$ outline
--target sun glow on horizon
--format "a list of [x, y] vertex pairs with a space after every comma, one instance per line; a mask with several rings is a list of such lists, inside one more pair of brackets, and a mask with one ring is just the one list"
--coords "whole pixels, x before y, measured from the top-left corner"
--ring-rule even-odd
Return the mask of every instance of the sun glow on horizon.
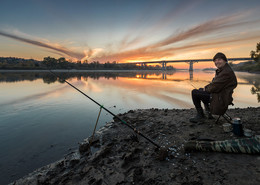
[[[245, 57], [250, 55], [250, 51], [255, 49], [255, 45], [259, 41], [260, 35], [260, 20], [259, 7], [242, 1], [236, 1], [237, 9], [226, 11], [227, 7], [233, 7], [235, 1], [229, 1], [219, 5], [226, 8], [221, 14], [217, 11], [213, 9], [210, 14], [206, 11], [200, 11], [212, 6], [213, 2], [199, 2], [193, 3], [182, 1], [173, 0], [159, 5], [159, 2], [154, 1], [147, 10], [148, 2], [117, 2], [121, 6], [105, 6], [111, 11], [96, 13], [95, 8], [100, 8], [100, 4], [107, 4], [104, 2], [93, 2], [94, 9], [87, 11], [79, 11], [79, 14], [70, 14], [66, 15], [69, 22], [64, 21], [64, 17], [57, 14], [51, 14], [36, 3], [30, 3], [38, 11], [54, 17], [48, 17], [62, 24], [49, 25], [50, 20], [42, 17], [35, 16], [30, 24], [25, 22], [25, 18], [23, 14], [27, 15], [28, 7], [20, 10], [24, 13], [7, 12], [5, 6], [12, 6], [9, 4], [0, 7], [0, 14], [5, 15], [1, 25], [0, 36], [0, 55], [8, 57], [34, 58], [41, 61], [44, 57], [50, 56], [56, 58], [64, 57], [69, 59], [74, 62], [79, 61], [86, 61], [90, 62], [97, 61], [101, 63], [109, 62], [128, 63], [155, 61], [198, 59], [212, 58], [218, 52], [222, 52], [226, 54], [227, 58], [240, 57]], [[79, 9], [86, 6], [85, 1], [76, 3], [60, 4], [54, 1], [46, 3], [47, 7], [51, 4], [53, 8], [57, 8], [61, 6], [66, 10], [71, 9], [68, 7], [80, 4]], [[11, 18], [19, 15], [19, 19], [15, 20], [24, 24], [15, 24]], [[187, 17], [187, 9], [192, 17]], [[63, 28], [63, 34], [59, 31]]]

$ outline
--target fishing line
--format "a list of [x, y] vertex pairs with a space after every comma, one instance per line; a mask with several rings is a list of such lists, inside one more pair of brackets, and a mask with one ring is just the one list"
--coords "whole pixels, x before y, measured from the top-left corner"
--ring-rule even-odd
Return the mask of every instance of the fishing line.
[[196, 89], [198, 88], [196, 87], [195, 87], [189, 80], [189, 84]]
[[141, 136], [154, 145], [158, 148], [162, 148], [160, 146], [147, 137], [139, 131], [134, 127], [129, 124], [125, 121], [123, 120], [119, 117], [103, 106], [99, 103], [89, 96], [73, 85], [66, 80], [61, 78], [62, 77], [60, 77], [55, 73], [49, 69], [50, 73], [51, 73], [57, 77], [58, 78], [65, 82], [73, 88], [89, 99], [95, 103], [100, 107], [101, 107], [106, 111], [117, 119], [122, 123], [131, 129], [139, 135]]

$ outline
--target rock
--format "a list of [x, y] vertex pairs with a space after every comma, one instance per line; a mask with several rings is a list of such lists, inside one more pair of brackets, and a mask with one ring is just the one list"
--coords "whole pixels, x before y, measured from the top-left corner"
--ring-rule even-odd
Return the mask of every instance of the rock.
[[78, 159], [74, 159], [70, 161], [70, 166], [73, 167], [81, 161]]
[[216, 182], [212, 185], [221, 185], [221, 183], [217, 181], [218, 182]]
[[89, 153], [90, 151], [90, 146], [88, 142], [84, 142], [86, 143], [81, 143], [79, 146], [79, 150], [80, 154]]

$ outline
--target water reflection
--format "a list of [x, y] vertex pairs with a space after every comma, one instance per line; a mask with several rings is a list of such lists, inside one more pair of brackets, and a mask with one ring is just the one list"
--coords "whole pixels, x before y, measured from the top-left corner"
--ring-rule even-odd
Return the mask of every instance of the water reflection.
[[260, 102], [260, 86], [258, 83], [257, 87], [255, 84], [254, 87], [251, 88], [251, 92], [252, 94], [256, 94], [257, 96], [258, 102]]
[[[82, 96], [69, 86], [52, 74], [47, 72], [0, 72], [0, 141], [1, 145], [0, 156], [0, 184], [5, 184], [22, 176], [37, 168], [59, 159], [66, 153], [68, 148], [73, 147], [80, 141], [87, 137], [92, 133], [99, 109], [97, 105]], [[214, 76], [214, 71], [195, 71], [191, 73], [188, 71], [169, 71], [165, 72], [155, 71], [142, 71], [118, 72], [57, 72], [59, 76], [69, 81], [78, 88], [103, 105], [111, 110], [115, 114], [127, 112], [131, 109], [160, 108], [193, 108], [190, 92], [195, 87], [202, 87], [209, 83]], [[235, 90], [234, 97], [234, 101], [235, 107], [259, 106], [259, 94], [260, 74], [236, 73], [238, 80], [238, 86]], [[102, 112], [100, 120], [100, 126], [106, 122], [111, 121], [112, 117]]]
[[240, 84], [251, 84], [252, 86], [250, 90], [252, 94], [257, 96], [257, 101], [260, 102], [260, 74], [253, 74], [245, 73], [241, 73], [240, 72], [239, 77], [245, 81]]
[[[140, 79], [156, 81], [160, 80], [163, 81], [185, 81], [193, 87], [199, 88], [204, 86], [209, 83], [214, 76], [214, 71], [199, 72], [187, 71], [134, 71], [128, 71], [124, 72], [116, 71], [111, 72], [107, 71], [99, 72], [92, 71], [86, 72], [64, 72], [56, 71], [56, 73], [62, 78], [58, 78], [54, 75], [48, 72], [0, 72], [0, 82], [10, 82], [33, 81], [42, 79], [44, 83], [49, 84], [56, 83], [54, 82], [65, 83], [62, 79], [69, 80], [75, 79], [78, 81], [86, 81], [90, 78], [95, 80], [99, 80], [101, 78], [117, 80], [119, 77], [121, 78]], [[252, 85], [250, 89], [251, 94], [256, 96], [258, 102], [260, 102], [260, 74], [252, 74], [240, 72], [236, 72], [238, 79], [238, 85]]]
[[[62, 79], [69, 80], [67, 79], [75, 78], [79, 80], [83, 79], [87, 80], [87, 78], [91, 78], [97, 80], [102, 77], [106, 78], [107, 79], [112, 79], [116, 80], [119, 77], [138, 78], [154, 80], [177, 80], [175, 81], [182, 80], [193, 80], [193, 71], [188, 72], [190, 73], [185, 72], [167, 71], [162, 72], [160, 71], [142, 71], [120, 72], [95, 72], [91, 71], [93, 72], [54, 72]], [[58, 79], [56, 76], [48, 72], [19, 72], [15, 73], [9, 72], [0, 72], [0, 83], [3, 82], [16, 82], [23, 81], [27, 80], [32, 81], [39, 79], [43, 79], [44, 83], [48, 84], [53, 83], [57, 81], [63, 83], [63, 80]], [[174, 75], [177, 74], [179, 75]], [[188, 74], [189, 76], [186, 75]]]
[[[97, 80], [102, 77], [106, 78], [107, 79], [112, 79], [116, 80], [119, 77], [124, 77], [135, 78], [135, 77], [144, 79], [151, 78], [151, 76], [155, 76], [159, 78], [160, 79], [167, 79], [167, 75], [172, 75], [176, 72], [172, 71], [164, 72], [157, 71], [159, 72], [140, 71], [120, 72], [97, 72], [93, 71], [89, 72], [64, 72], [54, 71], [57, 75], [63, 79], [67, 80], [73, 78], [77, 78], [78, 80], [90, 78]], [[47, 84], [53, 83], [59, 80], [62, 84], [63, 82], [64, 81], [58, 79], [56, 76], [48, 72], [19, 72], [15, 73], [9, 72], [1, 72], [0, 75], [0, 82], [17, 82], [27, 80], [31, 81], [39, 79], [43, 79], [44, 83], [49, 83]]]
[[64, 86], [62, 87], [61, 87], [57, 89], [53, 89], [46, 92], [47, 91], [43, 92], [35, 93], [36, 94], [26, 96], [21, 98], [15, 99], [11, 99], [10, 101], [4, 102], [0, 102], [0, 106], [4, 106], [11, 105], [19, 104], [24, 102], [31, 101], [37, 99], [39, 99], [50, 96], [54, 96], [55, 93], [59, 91], [61, 91], [67, 88], [68, 87]]

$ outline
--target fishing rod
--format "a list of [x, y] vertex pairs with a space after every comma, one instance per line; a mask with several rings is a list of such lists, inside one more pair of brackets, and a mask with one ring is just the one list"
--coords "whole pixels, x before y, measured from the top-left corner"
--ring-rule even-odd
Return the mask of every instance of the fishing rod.
[[62, 80], [72, 87], [73, 88], [89, 99], [102, 108], [110, 114], [116, 118], [125, 125], [127, 126], [139, 135], [141, 136], [154, 145], [158, 148], [162, 148], [160, 146], [147, 137], [135, 128], [126, 122], [106, 108], [102, 105], [89, 96], [73, 85], [66, 80], [62, 78], [55, 73], [49, 69], [50, 73], [52, 73], [54, 75], [58, 78]]

